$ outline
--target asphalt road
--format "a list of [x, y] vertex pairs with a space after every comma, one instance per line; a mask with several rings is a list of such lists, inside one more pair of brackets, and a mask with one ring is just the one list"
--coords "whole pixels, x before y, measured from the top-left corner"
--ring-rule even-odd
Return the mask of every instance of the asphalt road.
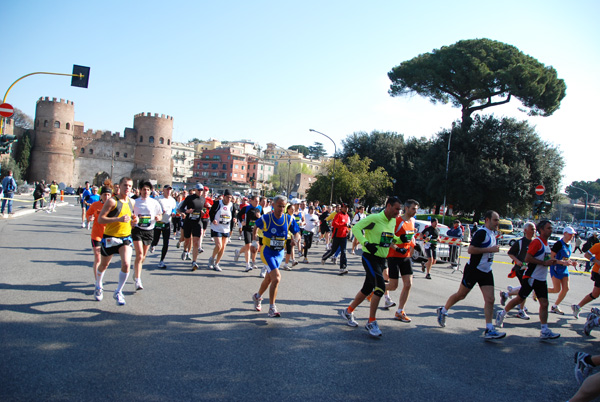
[[[157, 269], [158, 252], [147, 259], [143, 274], [144, 290], [134, 293], [131, 275], [124, 292], [128, 305], [118, 307], [111, 296], [118, 278], [119, 262], [112, 263], [105, 277], [105, 299], [100, 303], [93, 299], [92, 256], [88, 231], [80, 228], [80, 208], [61, 205], [53, 215], [41, 212], [0, 220], [0, 400], [89, 400], [241, 400], [291, 401], [318, 400], [472, 400], [566, 401], [578, 388], [573, 375], [573, 354], [577, 351], [595, 352], [597, 332], [586, 338], [581, 332], [585, 319], [550, 314], [550, 327], [563, 336], [552, 342], [540, 342], [536, 303], [528, 301], [532, 320], [524, 321], [508, 317], [505, 322], [506, 339], [490, 343], [482, 339], [484, 324], [481, 294], [477, 288], [450, 312], [446, 328], [438, 327], [435, 311], [458, 287], [461, 276], [446, 265], [435, 266], [432, 280], [426, 280], [421, 272], [416, 272], [407, 311], [414, 321], [408, 324], [394, 321], [392, 311], [379, 310], [378, 319], [384, 337], [372, 340], [363, 327], [369, 312], [366, 304], [356, 310], [359, 328], [348, 327], [339, 315], [361, 287], [365, 275], [358, 255], [349, 255], [350, 274], [340, 277], [331, 263], [319, 264], [324, 245], [316, 246], [309, 254], [312, 264], [300, 264], [291, 272], [284, 271], [277, 304], [283, 318], [268, 318], [266, 312], [254, 312], [251, 297], [261, 283], [257, 271], [243, 272], [243, 263], [233, 264], [233, 250], [242, 244], [235, 236], [227, 250], [220, 273], [203, 269], [190, 273], [190, 263], [182, 261], [173, 241], [167, 258], [168, 270]], [[572, 274], [571, 289], [563, 305], [565, 311], [592, 289], [588, 275]], [[494, 264], [497, 291], [517, 282], [505, 276], [510, 267], [503, 252]], [[213, 244], [205, 237], [205, 253], [200, 260], [205, 264]]]

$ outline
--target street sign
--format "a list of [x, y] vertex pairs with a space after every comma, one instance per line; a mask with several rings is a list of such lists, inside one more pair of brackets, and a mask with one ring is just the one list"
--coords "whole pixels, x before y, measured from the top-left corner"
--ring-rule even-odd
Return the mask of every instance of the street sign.
[[537, 187], [536, 185], [535, 191], [536, 195], [540, 196], [544, 194], [545, 190], [545, 187], [542, 185], [538, 185]]
[[8, 118], [12, 117], [14, 113], [14, 109], [13, 106], [7, 103], [2, 103], [4, 104], [0, 104], [0, 116]]

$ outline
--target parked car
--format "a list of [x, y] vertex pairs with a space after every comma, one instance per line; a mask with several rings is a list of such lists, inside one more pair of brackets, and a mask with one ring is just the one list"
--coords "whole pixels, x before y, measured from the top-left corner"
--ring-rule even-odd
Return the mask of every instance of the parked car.
[[66, 187], [64, 190], [64, 194], [67, 195], [76, 195], [76, 190], [74, 188], [70, 187]]
[[551, 247], [558, 241], [563, 237], [561, 236], [556, 234], [552, 234], [548, 240], [548, 244], [550, 248]]

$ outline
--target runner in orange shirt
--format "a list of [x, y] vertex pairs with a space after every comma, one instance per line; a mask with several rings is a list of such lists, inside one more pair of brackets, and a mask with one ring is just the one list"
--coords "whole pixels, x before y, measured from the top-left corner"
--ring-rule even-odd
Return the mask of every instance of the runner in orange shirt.
[[582, 307], [596, 299], [600, 296], [600, 243], [595, 243], [589, 250], [585, 252], [584, 257], [588, 259], [593, 265], [591, 273], [591, 278], [594, 282], [594, 286], [591, 293], [587, 295], [577, 304], [572, 305], [573, 314], [575, 318], [579, 318]]
[[[112, 197], [112, 189], [110, 185], [106, 185], [101, 188], [100, 201], [93, 202], [86, 212], [86, 218], [88, 222], [93, 222], [93, 225], [91, 233], [91, 242], [94, 255], [93, 271], [94, 275], [94, 284], [97, 280], [97, 270], [100, 264], [101, 254], [100, 255], [101, 241], [103, 237], [104, 231], [106, 225], [98, 223], [97, 220], [99, 214], [106, 201]], [[94, 294], [95, 297], [99, 302], [102, 298], [101, 293], [97, 288]]]

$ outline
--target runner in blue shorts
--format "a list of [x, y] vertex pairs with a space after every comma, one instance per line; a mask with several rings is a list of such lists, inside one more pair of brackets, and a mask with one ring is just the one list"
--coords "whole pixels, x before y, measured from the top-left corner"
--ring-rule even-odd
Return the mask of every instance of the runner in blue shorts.
[[257, 229], [261, 229], [263, 233], [262, 244], [260, 252], [261, 259], [265, 265], [267, 273], [260, 286], [258, 293], [255, 293], [252, 297], [256, 311], [261, 311], [262, 294], [269, 288], [269, 292], [270, 308], [268, 314], [269, 317], [279, 317], [281, 316], [276, 307], [275, 302], [278, 288], [281, 277], [279, 268], [284, 257], [285, 251], [285, 244], [288, 230], [295, 236], [291, 239], [293, 248], [300, 239], [300, 229], [295, 220], [290, 218], [290, 216], [284, 213], [287, 201], [286, 197], [279, 195], [274, 198], [272, 211], [260, 217], [256, 222], [253, 232], [253, 240], [255, 243], [257, 236], [256, 237]]

